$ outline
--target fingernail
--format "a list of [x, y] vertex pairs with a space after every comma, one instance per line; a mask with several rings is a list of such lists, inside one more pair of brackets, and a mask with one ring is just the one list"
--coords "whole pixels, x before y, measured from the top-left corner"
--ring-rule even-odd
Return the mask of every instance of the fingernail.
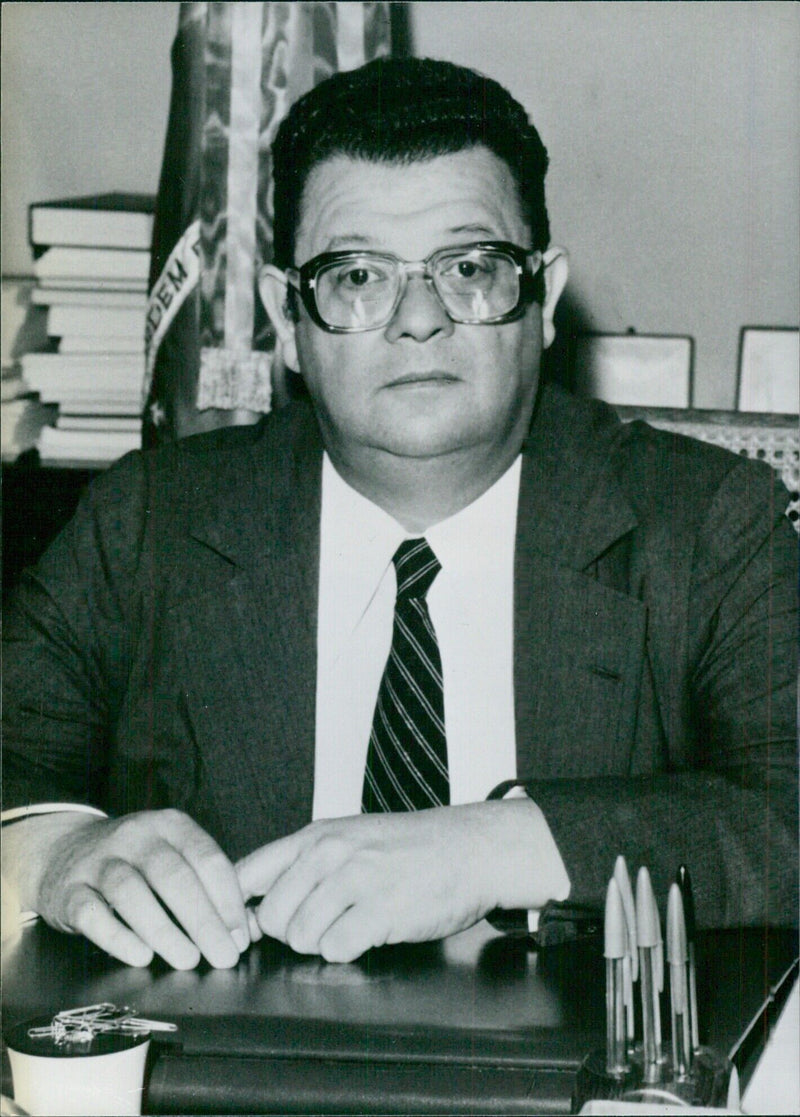
[[130, 955], [129, 964], [135, 967], [146, 967], [152, 962], [154, 954], [152, 949], [143, 944], [141, 948], [133, 948]]
[[212, 966], [217, 969], [228, 969], [237, 965], [239, 960], [239, 951], [234, 948], [232, 943], [219, 943], [213, 951], [207, 951], [206, 954], [207, 959]]
[[261, 940], [263, 933], [259, 925], [255, 914], [251, 909], [247, 909], [248, 922], [251, 942], [255, 943]]
[[181, 951], [178, 957], [171, 963], [176, 970], [188, 970], [193, 969], [198, 965], [201, 956], [199, 950], [195, 947], [187, 947], [187, 949]]
[[250, 938], [247, 932], [243, 928], [237, 927], [231, 931], [231, 936], [238, 949], [240, 954], [246, 950], [250, 944]]

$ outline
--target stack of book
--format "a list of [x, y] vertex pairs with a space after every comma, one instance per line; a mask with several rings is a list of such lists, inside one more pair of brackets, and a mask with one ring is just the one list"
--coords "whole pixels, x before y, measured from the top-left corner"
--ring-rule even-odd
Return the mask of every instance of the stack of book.
[[36, 285], [31, 294], [32, 302], [46, 308], [46, 327], [53, 351], [24, 354], [21, 364], [24, 381], [43, 401], [59, 404], [55, 425], [43, 429], [37, 444], [42, 462], [105, 464], [141, 443], [141, 394], [145, 368], [144, 333], [154, 198], [149, 195], [112, 194], [35, 204], [30, 207], [30, 239], [34, 250]]
[[28, 279], [3, 277], [1, 286], [0, 323], [2, 377], [0, 383], [0, 454], [3, 462], [14, 462], [20, 454], [35, 447], [43, 427], [54, 422], [57, 407], [40, 402], [21, 376], [20, 357], [23, 352], [43, 348], [47, 343], [44, 318], [40, 308], [32, 308], [30, 304], [32, 281]]

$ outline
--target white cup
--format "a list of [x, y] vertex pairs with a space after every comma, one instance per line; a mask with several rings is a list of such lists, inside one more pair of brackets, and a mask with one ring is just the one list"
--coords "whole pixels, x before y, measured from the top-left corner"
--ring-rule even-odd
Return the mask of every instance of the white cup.
[[[56, 1048], [52, 1040], [30, 1040], [26, 1028], [40, 1021], [31, 1021], [12, 1030], [6, 1038], [13, 1079], [15, 1102], [33, 1117], [94, 1117], [141, 1114], [145, 1066], [149, 1045], [149, 1036], [108, 1035], [95, 1037], [90, 1044], [66, 1044]], [[44, 1054], [31, 1053], [40, 1045]]]

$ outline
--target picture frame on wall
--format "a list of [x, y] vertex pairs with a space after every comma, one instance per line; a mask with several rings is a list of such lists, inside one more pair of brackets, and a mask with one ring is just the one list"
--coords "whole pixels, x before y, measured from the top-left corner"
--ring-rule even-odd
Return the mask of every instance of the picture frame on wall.
[[610, 404], [652, 407], [689, 408], [693, 404], [694, 340], [691, 336], [640, 334], [629, 332], [625, 334], [592, 333], [580, 335], [575, 341], [573, 366], [574, 386], [578, 394], [600, 399]]
[[786, 327], [764, 327], [744, 326], [740, 333], [737, 378], [736, 405], [738, 411], [793, 415], [800, 413], [800, 330]]

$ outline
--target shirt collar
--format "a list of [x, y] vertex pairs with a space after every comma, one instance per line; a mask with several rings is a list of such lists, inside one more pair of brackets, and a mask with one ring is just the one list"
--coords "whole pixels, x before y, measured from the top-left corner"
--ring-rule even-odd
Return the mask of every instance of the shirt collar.
[[389, 514], [354, 489], [339, 475], [326, 452], [323, 456], [322, 481], [321, 544], [320, 562], [321, 573], [332, 587], [338, 587], [337, 599], [334, 603], [341, 634], [352, 632], [370, 604], [391, 562], [393, 554], [407, 533]]
[[493, 570], [501, 568], [510, 550], [513, 556], [522, 457], [518, 455], [512, 464], [500, 478], [477, 499], [458, 512], [428, 529], [425, 536], [444, 569], [458, 576], [477, 574], [491, 578]]
[[[388, 570], [395, 551], [403, 539], [415, 537], [385, 511], [351, 487], [338, 473], [325, 452], [322, 473], [321, 559], [331, 584], [346, 588], [336, 606], [341, 633], [352, 631], [368, 608]], [[478, 569], [487, 578], [513, 554], [521, 465], [521, 459], [518, 455], [509, 469], [482, 495], [463, 509], [428, 529], [424, 534], [446, 573], [455, 577], [472, 574]]]

